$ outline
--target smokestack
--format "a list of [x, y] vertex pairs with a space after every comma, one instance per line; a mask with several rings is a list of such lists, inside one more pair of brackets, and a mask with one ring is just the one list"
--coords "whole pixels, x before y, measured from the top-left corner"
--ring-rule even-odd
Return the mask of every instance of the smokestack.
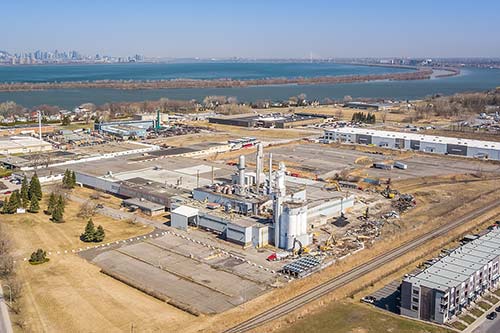
[[269, 153], [269, 168], [268, 185], [268, 194], [270, 195], [272, 192], [272, 158], [272, 153]]
[[239, 176], [238, 180], [238, 184], [240, 187], [240, 193], [242, 193], [244, 192], [245, 184], [245, 157], [244, 155], [240, 155], [239, 159], [238, 170], [238, 176]]
[[264, 158], [263, 153], [263, 147], [262, 143], [259, 143], [257, 147], [256, 160], [256, 180], [257, 194], [259, 191], [259, 189], [262, 182], [261, 176], [263, 169], [263, 162]]
[[155, 130], [160, 130], [161, 128], [161, 120], [160, 111], [161, 110], [157, 109], [156, 122], [155, 126]]

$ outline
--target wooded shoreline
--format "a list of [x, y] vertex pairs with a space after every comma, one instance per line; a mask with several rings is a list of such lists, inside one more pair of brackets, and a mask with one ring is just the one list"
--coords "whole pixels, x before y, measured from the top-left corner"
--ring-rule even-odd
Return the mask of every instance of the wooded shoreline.
[[[332, 76], [327, 76], [306, 78], [302, 77], [292, 78], [273, 78], [242, 80], [224, 79], [206, 80], [184, 79], [160, 80], [134, 81], [136, 80], [110, 80], [88, 81], [60, 82], [32, 82], [6, 83], [0, 84], [0, 91], [6, 92], [21, 91], [31, 91], [55, 89], [103, 88], [126, 90], [147, 89], [166, 89], [189, 88], [225, 88], [258, 86], [275, 85], [288, 85], [294, 84], [299, 85], [351, 83], [384, 80], [398, 81], [399, 80], [423, 80], [431, 78], [433, 70], [429, 68], [418, 68], [415, 72], [380, 74], [360, 75]], [[436, 77], [454, 76], [460, 73], [460, 69], [450, 68], [443, 68], [451, 73], [438, 75]]]

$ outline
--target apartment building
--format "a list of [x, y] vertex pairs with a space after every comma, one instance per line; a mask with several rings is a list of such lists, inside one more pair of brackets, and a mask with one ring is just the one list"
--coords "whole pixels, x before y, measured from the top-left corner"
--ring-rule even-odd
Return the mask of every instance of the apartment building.
[[500, 228], [495, 228], [486, 234], [461, 246], [416, 275], [406, 277], [403, 281], [401, 287], [401, 314], [406, 316], [434, 322], [441, 324], [445, 323], [489, 290], [497, 288], [500, 274], [499, 270], [500, 254]]

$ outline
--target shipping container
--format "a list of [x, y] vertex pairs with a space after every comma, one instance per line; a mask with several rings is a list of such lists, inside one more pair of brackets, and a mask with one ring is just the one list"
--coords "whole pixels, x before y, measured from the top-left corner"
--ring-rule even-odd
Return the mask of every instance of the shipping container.
[[378, 162], [374, 163], [373, 162], [373, 166], [374, 168], [383, 169], [389, 170], [393, 168], [394, 167], [390, 164], [389, 164]]
[[400, 162], [397, 161], [394, 163], [394, 167], [399, 169], [406, 170], [408, 166], [407, 165], [407, 164]]

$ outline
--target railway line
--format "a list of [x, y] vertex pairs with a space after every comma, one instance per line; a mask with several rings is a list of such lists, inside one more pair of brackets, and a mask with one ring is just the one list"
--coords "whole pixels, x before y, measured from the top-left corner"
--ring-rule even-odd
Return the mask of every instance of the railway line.
[[292, 312], [300, 307], [318, 299], [337, 289], [390, 262], [402, 256], [419, 247], [429, 241], [444, 235], [462, 224], [474, 219], [499, 206], [497, 198], [480, 207], [466, 214], [454, 221], [402, 244], [390, 251], [377, 256], [362, 264], [307, 291], [292, 298], [285, 302], [275, 306], [254, 317], [247, 320], [223, 332], [226, 333], [236, 333], [247, 332], [260, 326]]

